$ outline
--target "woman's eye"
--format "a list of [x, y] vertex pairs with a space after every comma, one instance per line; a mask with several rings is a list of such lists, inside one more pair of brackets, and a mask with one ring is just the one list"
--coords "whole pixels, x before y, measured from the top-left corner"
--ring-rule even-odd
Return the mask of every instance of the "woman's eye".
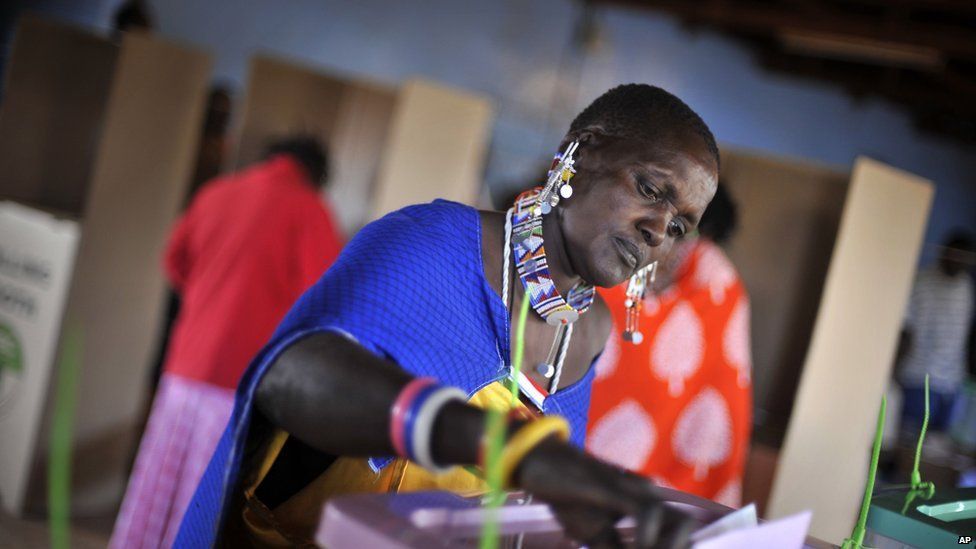
[[660, 194], [658, 190], [652, 185], [643, 180], [638, 180], [638, 187], [641, 193], [642, 194], [649, 199], [654, 203], [660, 202]]
[[674, 238], [680, 238], [685, 235], [686, 231], [684, 224], [679, 221], [673, 220], [669, 224], [668, 229], [668, 233]]

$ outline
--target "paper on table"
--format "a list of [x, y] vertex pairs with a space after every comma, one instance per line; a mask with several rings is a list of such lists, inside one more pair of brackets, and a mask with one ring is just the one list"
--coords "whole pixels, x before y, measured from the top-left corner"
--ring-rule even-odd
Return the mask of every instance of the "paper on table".
[[804, 545], [812, 514], [809, 510], [780, 519], [764, 523], [758, 526], [726, 532], [720, 535], [695, 543], [692, 549], [801, 549]]
[[753, 527], [757, 526], [758, 522], [757, 514], [755, 504], [751, 503], [707, 525], [693, 533], [690, 537], [690, 541], [695, 542], [701, 541], [712, 538], [729, 531]]

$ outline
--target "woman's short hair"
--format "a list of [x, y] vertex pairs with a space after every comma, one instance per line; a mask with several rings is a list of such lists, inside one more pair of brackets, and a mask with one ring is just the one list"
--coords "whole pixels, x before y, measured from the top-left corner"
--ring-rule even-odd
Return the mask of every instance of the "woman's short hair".
[[574, 119], [569, 132], [580, 131], [592, 126], [599, 126], [606, 134], [617, 137], [640, 139], [651, 142], [666, 136], [672, 136], [690, 132], [701, 137], [718, 166], [720, 162], [720, 156], [713, 134], [698, 114], [676, 96], [658, 87], [645, 84], [624, 84], [609, 90], [595, 100]]

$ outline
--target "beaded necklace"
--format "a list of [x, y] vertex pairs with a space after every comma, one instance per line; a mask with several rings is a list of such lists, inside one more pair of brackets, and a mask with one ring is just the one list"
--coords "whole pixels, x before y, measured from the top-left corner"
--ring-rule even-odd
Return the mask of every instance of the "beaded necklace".
[[[556, 392], [573, 330], [573, 324], [592, 304], [596, 288], [581, 281], [568, 294], [568, 299], [563, 299], [556, 288], [548, 268], [542, 232], [542, 217], [532, 211], [537, 207], [542, 189], [537, 188], [520, 194], [507, 216], [505, 252], [503, 274], [503, 299], [508, 307], [508, 290], [507, 286], [509, 258], [508, 253], [510, 249], [515, 253], [515, 263], [526, 295], [533, 308], [547, 323], [556, 327], [556, 334], [546, 361], [536, 366], [536, 372], [550, 380], [548, 394]], [[547, 393], [529, 390], [535, 384], [522, 372], [517, 381], [528, 397], [541, 409], [543, 399]]]
[[513, 213], [511, 237], [516, 266], [520, 279], [534, 309], [549, 324], [555, 326], [571, 324], [592, 305], [596, 288], [581, 281], [571, 289], [566, 300], [560, 295], [552, 279], [548, 266], [542, 231], [542, 215], [536, 215], [533, 211], [537, 204], [541, 189], [537, 188], [522, 193], [516, 200]]

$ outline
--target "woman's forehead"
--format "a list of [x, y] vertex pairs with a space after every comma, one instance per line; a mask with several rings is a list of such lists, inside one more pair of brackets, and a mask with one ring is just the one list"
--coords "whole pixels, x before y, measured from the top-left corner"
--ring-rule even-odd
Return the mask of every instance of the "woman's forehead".
[[692, 147], [662, 145], [632, 149], [630, 154], [624, 153], [620, 158], [627, 166], [635, 169], [647, 176], [668, 180], [675, 184], [694, 183], [700, 183], [713, 192], [717, 182], [718, 174], [716, 162], [714, 156], [705, 150], [696, 150]]
[[672, 133], [661, 134], [652, 138], [616, 138], [607, 143], [609, 147], [615, 153], [621, 155], [619, 159], [639, 162], [647, 165], [647, 169], [653, 169], [663, 172], [662, 175], [673, 175], [678, 163], [697, 163], [717, 173], [717, 159], [700, 136], [690, 132]]

